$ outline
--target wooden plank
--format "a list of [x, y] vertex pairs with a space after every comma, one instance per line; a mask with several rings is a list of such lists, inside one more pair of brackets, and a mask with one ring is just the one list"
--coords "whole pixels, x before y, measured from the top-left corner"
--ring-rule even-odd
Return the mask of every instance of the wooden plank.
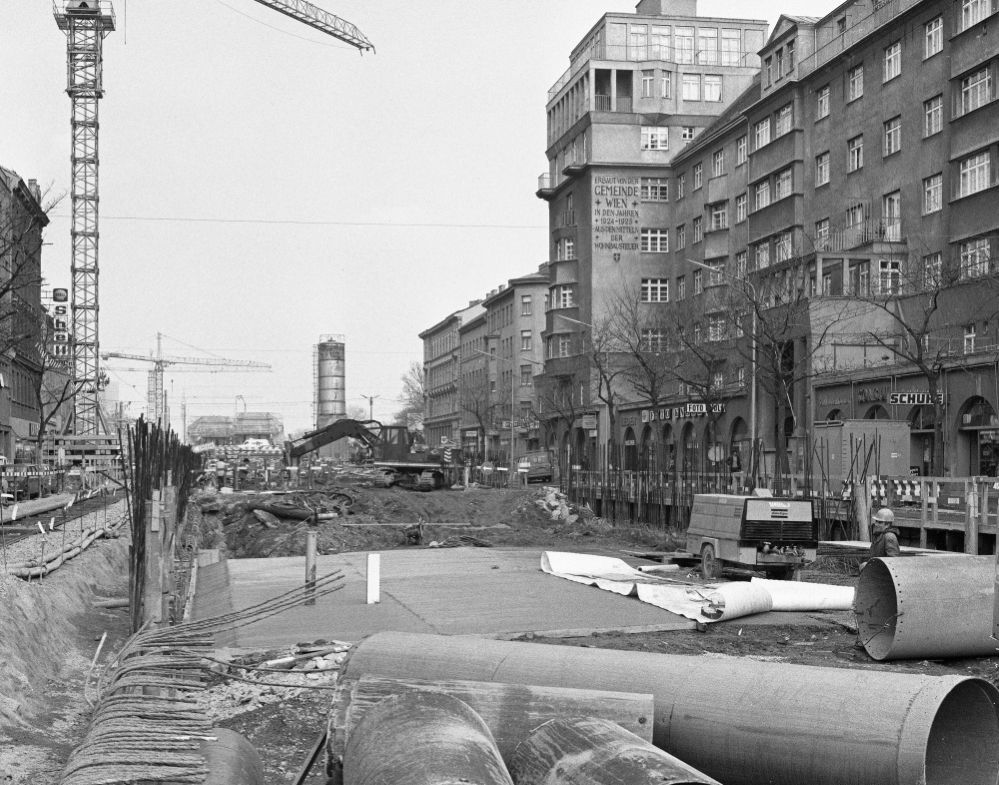
[[329, 719], [327, 748], [331, 771], [337, 769], [353, 731], [379, 703], [394, 696], [423, 692], [447, 695], [462, 701], [481, 717], [490, 731], [503, 758], [508, 759], [518, 744], [540, 725], [552, 719], [565, 716], [594, 716], [612, 721], [650, 743], [652, 738], [654, 704], [652, 694], [643, 694], [451, 680], [394, 679], [377, 676], [363, 676], [358, 680], [344, 680], [333, 694]]

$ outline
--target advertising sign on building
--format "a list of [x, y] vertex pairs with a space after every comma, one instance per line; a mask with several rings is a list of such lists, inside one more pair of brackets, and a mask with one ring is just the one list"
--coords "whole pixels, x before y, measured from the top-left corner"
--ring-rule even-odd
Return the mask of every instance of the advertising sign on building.
[[[889, 394], [889, 405], [932, 405], [932, 396], [927, 392], [894, 392]], [[944, 393], [938, 393], [937, 397], [940, 403], [944, 403]]]
[[585, 413], [582, 417], [582, 429], [591, 431], [597, 428], [597, 413]]

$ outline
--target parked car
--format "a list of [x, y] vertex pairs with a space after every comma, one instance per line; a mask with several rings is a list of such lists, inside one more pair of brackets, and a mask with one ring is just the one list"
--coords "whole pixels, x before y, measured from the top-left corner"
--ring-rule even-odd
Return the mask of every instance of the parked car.
[[526, 480], [528, 483], [535, 482], [551, 482], [553, 478], [553, 469], [550, 454], [546, 451], [532, 451], [519, 458], [517, 466], [521, 469], [526, 468]]
[[45, 465], [38, 464], [7, 464], [2, 466], [2, 491], [13, 496], [14, 501], [36, 498], [52, 493], [56, 486], [56, 478]]

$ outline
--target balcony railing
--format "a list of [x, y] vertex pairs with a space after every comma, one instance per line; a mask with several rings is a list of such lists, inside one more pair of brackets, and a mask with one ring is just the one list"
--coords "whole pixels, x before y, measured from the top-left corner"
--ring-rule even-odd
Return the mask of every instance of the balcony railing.
[[545, 172], [539, 176], [538, 181], [538, 191], [544, 191], [551, 190], [551, 176], [549, 172]]
[[869, 219], [852, 226], [833, 231], [825, 238], [817, 238], [815, 245], [816, 251], [825, 252], [840, 252], [854, 249], [875, 242], [901, 242], [901, 226], [899, 221], [895, 220], [888, 221]]
[[616, 99], [616, 111], [614, 108], [614, 102], [612, 96], [608, 95], [594, 95], [594, 111], [605, 112], [615, 111], [625, 113], [632, 113], [632, 96], [626, 96], [618, 95]]

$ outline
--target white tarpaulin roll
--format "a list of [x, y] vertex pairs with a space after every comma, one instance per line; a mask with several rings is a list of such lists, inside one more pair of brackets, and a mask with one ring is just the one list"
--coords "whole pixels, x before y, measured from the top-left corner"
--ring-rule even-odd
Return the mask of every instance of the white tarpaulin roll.
[[726, 620], [769, 611], [774, 608], [774, 601], [767, 589], [754, 583], [734, 582], [724, 584], [708, 594], [701, 611], [704, 616], [713, 620]]
[[789, 611], [852, 610], [855, 592], [854, 587], [791, 581], [786, 581], [752, 578], [751, 584], [766, 589], [773, 599], [773, 611]]

